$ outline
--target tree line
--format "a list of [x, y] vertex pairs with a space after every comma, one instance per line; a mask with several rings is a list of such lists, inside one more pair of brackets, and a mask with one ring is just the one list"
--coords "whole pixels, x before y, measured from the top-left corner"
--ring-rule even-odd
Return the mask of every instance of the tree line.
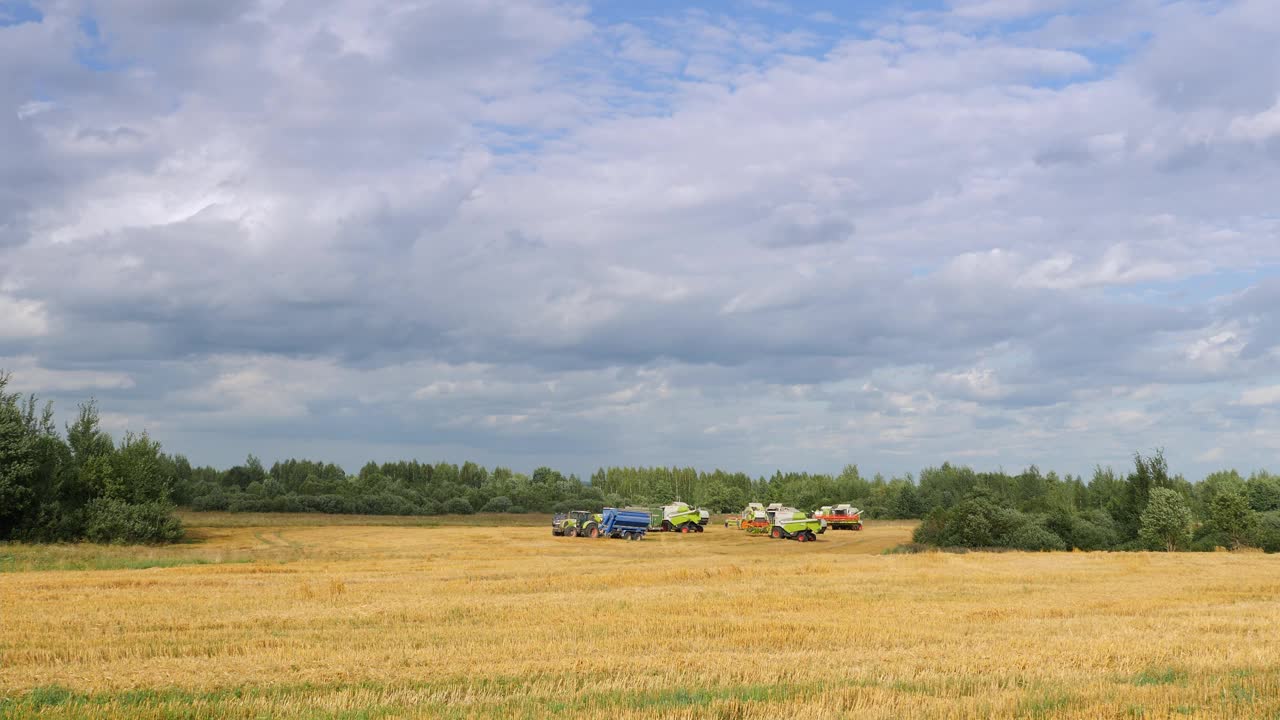
[[333, 463], [302, 459], [281, 460], [266, 468], [254, 455], [232, 468], [193, 467], [183, 455], [168, 455], [146, 434], [127, 433], [117, 442], [101, 428], [96, 404], [87, 402], [61, 432], [53, 423], [53, 406], [6, 391], [9, 377], [0, 372], [0, 540], [132, 542], [172, 542], [182, 537], [182, 526], [172, 513], [175, 507], [236, 512], [304, 512], [401, 515], [551, 512], [666, 503], [677, 499], [717, 512], [738, 512], [749, 502], [780, 503], [806, 510], [851, 501], [870, 519], [922, 519], [914, 540], [922, 545], [1027, 549], [1206, 549], [1251, 546], [1280, 552], [1280, 477], [1259, 471], [1246, 478], [1233, 470], [1213, 473], [1197, 484], [1170, 474], [1162, 452], [1135, 456], [1133, 470], [1124, 475], [1099, 466], [1090, 479], [1029, 468], [1020, 473], [984, 472], [945, 463], [913, 475], [864, 477], [854, 464], [836, 474], [784, 473], [755, 477], [739, 472], [672, 467], [611, 467], [598, 469], [587, 482], [544, 466], [527, 475], [502, 466], [490, 469], [475, 463], [369, 462], [353, 475]]
[[98, 410], [92, 402], [80, 406], [78, 416], [60, 433], [54, 422], [52, 404], [39, 405], [34, 395], [25, 398], [7, 391], [9, 375], [0, 371], [0, 539], [45, 542], [81, 540], [100, 542], [158, 543], [179, 541], [183, 534], [182, 524], [172, 515], [171, 482], [177, 471], [174, 459], [160, 452], [160, 446], [145, 434], [127, 433], [118, 444], [100, 427]]

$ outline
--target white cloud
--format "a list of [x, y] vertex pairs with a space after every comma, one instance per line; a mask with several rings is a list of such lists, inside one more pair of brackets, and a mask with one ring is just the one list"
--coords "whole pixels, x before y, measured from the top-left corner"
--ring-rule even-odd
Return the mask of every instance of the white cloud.
[[120, 372], [70, 369], [53, 369], [41, 366], [37, 358], [33, 356], [0, 357], [0, 369], [11, 374], [10, 389], [25, 392], [45, 393], [90, 392], [97, 390], [129, 389], [135, 387], [135, 382], [130, 375]]
[[39, 337], [47, 334], [50, 329], [48, 317], [43, 303], [33, 300], [27, 300], [16, 298], [0, 293], [0, 340], [7, 340]]
[[1253, 388], [1243, 391], [1239, 398], [1240, 404], [1247, 406], [1256, 407], [1280, 405], [1280, 385], [1273, 385]]

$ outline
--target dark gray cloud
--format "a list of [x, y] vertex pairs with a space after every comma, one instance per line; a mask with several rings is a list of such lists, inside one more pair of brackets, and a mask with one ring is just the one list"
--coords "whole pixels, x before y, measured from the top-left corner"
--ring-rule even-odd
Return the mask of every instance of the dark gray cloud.
[[[1179, 447], [1178, 461], [1200, 470], [1219, 457], [1260, 464], [1269, 446], [1240, 439], [1278, 421], [1262, 403], [1277, 376], [1280, 226], [1273, 216], [1280, 141], [1274, 7], [1244, 0], [1213, 10], [1176, 4], [1060, 3], [1029, 19], [998, 3], [961, 3], [950, 13], [891, 14], [818, 54], [814, 39], [705, 12], [607, 27], [577, 6], [536, 2], [245, 3], [190, 8], [152, 2], [48, 5], [44, 20], [0, 30], [0, 365], [64, 403], [95, 393], [109, 406], [114, 429], [145, 426], [197, 460], [228, 462], [251, 450], [267, 458], [333, 448], [348, 465], [370, 456], [455, 454], [523, 466], [552, 461], [582, 473], [599, 463], [686, 462], [761, 470], [780, 465], [833, 470], [849, 460], [897, 472], [944, 459], [1080, 471], [1157, 444]], [[1113, 64], [1093, 52], [1128, 52]]]

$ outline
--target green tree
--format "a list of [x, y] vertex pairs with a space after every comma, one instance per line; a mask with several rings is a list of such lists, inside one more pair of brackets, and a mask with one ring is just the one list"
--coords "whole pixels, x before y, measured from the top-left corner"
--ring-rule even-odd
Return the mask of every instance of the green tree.
[[36, 471], [35, 452], [35, 436], [24, 419], [18, 394], [4, 392], [10, 380], [9, 374], [0, 372], [0, 539], [8, 539], [36, 500], [31, 484]]
[[1232, 549], [1236, 549], [1248, 543], [1253, 535], [1258, 521], [1257, 514], [1251, 509], [1245, 496], [1239, 492], [1221, 492], [1214, 497], [1210, 505], [1208, 525], [1217, 533], [1224, 537]]
[[1280, 476], [1270, 474], [1266, 472], [1260, 472], [1251, 476], [1247, 483], [1247, 495], [1251, 508], [1258, 512], [1267, 512], [1280, 510]]
[[1152, 490], [1156, 488], [1170, 488], [1173, 484], [1168, 474], [1168, 467], [1162, 450], [1156, 450], [1152, 455], [1145, 457], [1139, 453], [1134, 454], [1134, 470], [1129, 474], [1124, 493], [1117, 503], [1110, 508], [1113, 515], [1121, 527], [1126, 539], [1136, 539], [1140, 537], [1141, 517], [1147, 506]]
[[1192, 514], [1184, 498], [1174, 490], [1161, 487], [1155, 487], [1149, 490], [1148, 502], [1140, 517], [1139, 539], [1150, 549], [1162, 549], [1172, 552], [1189, 545], [1191, 538]]

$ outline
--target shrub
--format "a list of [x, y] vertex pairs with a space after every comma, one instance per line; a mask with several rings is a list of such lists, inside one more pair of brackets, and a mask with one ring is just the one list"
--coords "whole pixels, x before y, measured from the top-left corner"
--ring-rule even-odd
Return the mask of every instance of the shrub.
[[508, 509], [507, 513], [514, 514], [523, 514], [528, 512], [525, 507], [518, 505], [511, 505]]
[[115, 498], [99, 498], [89, 502], [86, 508], [86, 537], [93, 542], [138, 544], [169, 543], [179, 541], [184, 535], [181, 522], [172, 515], [172, 507], [164, 503], [128, 504]]
[[1025, 522], [1007, 535], [1002, 546], [1030, 551], [1066, 550], [1067, 546], [1063, 539], [1048, 529], [1034, 522]]
[[452, 498], [444, 503], [443, 510], [444, 514], [474, 514], [474, 509], [470, 502], [464, 498]]
[[191, 505], [192, 509], [198, 511], [226, 511], [229, 506], [229, 501], [227, 495], [220, 489], [217, 489], [207, 494], [196, 497], [192, 500]]
[[333, 494], [324, 494], [310, 497], [304, 497], [302, 500], [303, 505], [308, 511], [321, 513], [336, 514], [349, 512], [345, 498], [341, 496]]
[[1253, 532], [1253, 544], [1268, 553], [1280, 552], [1280, 512], [1267, 512], [1260, 515]]
[[501, 513], [508, 512], [512, 504], [508, 497], [499, 495], [494, 497], [484, 504], [481, 512]]
[[922, 522], [913, 533], [913, 542], [917, 544], [930, 545], [941, 545], [945, 535], [948, 519], [948, 513], [941, 508], [936, 508], [927, 514]]

